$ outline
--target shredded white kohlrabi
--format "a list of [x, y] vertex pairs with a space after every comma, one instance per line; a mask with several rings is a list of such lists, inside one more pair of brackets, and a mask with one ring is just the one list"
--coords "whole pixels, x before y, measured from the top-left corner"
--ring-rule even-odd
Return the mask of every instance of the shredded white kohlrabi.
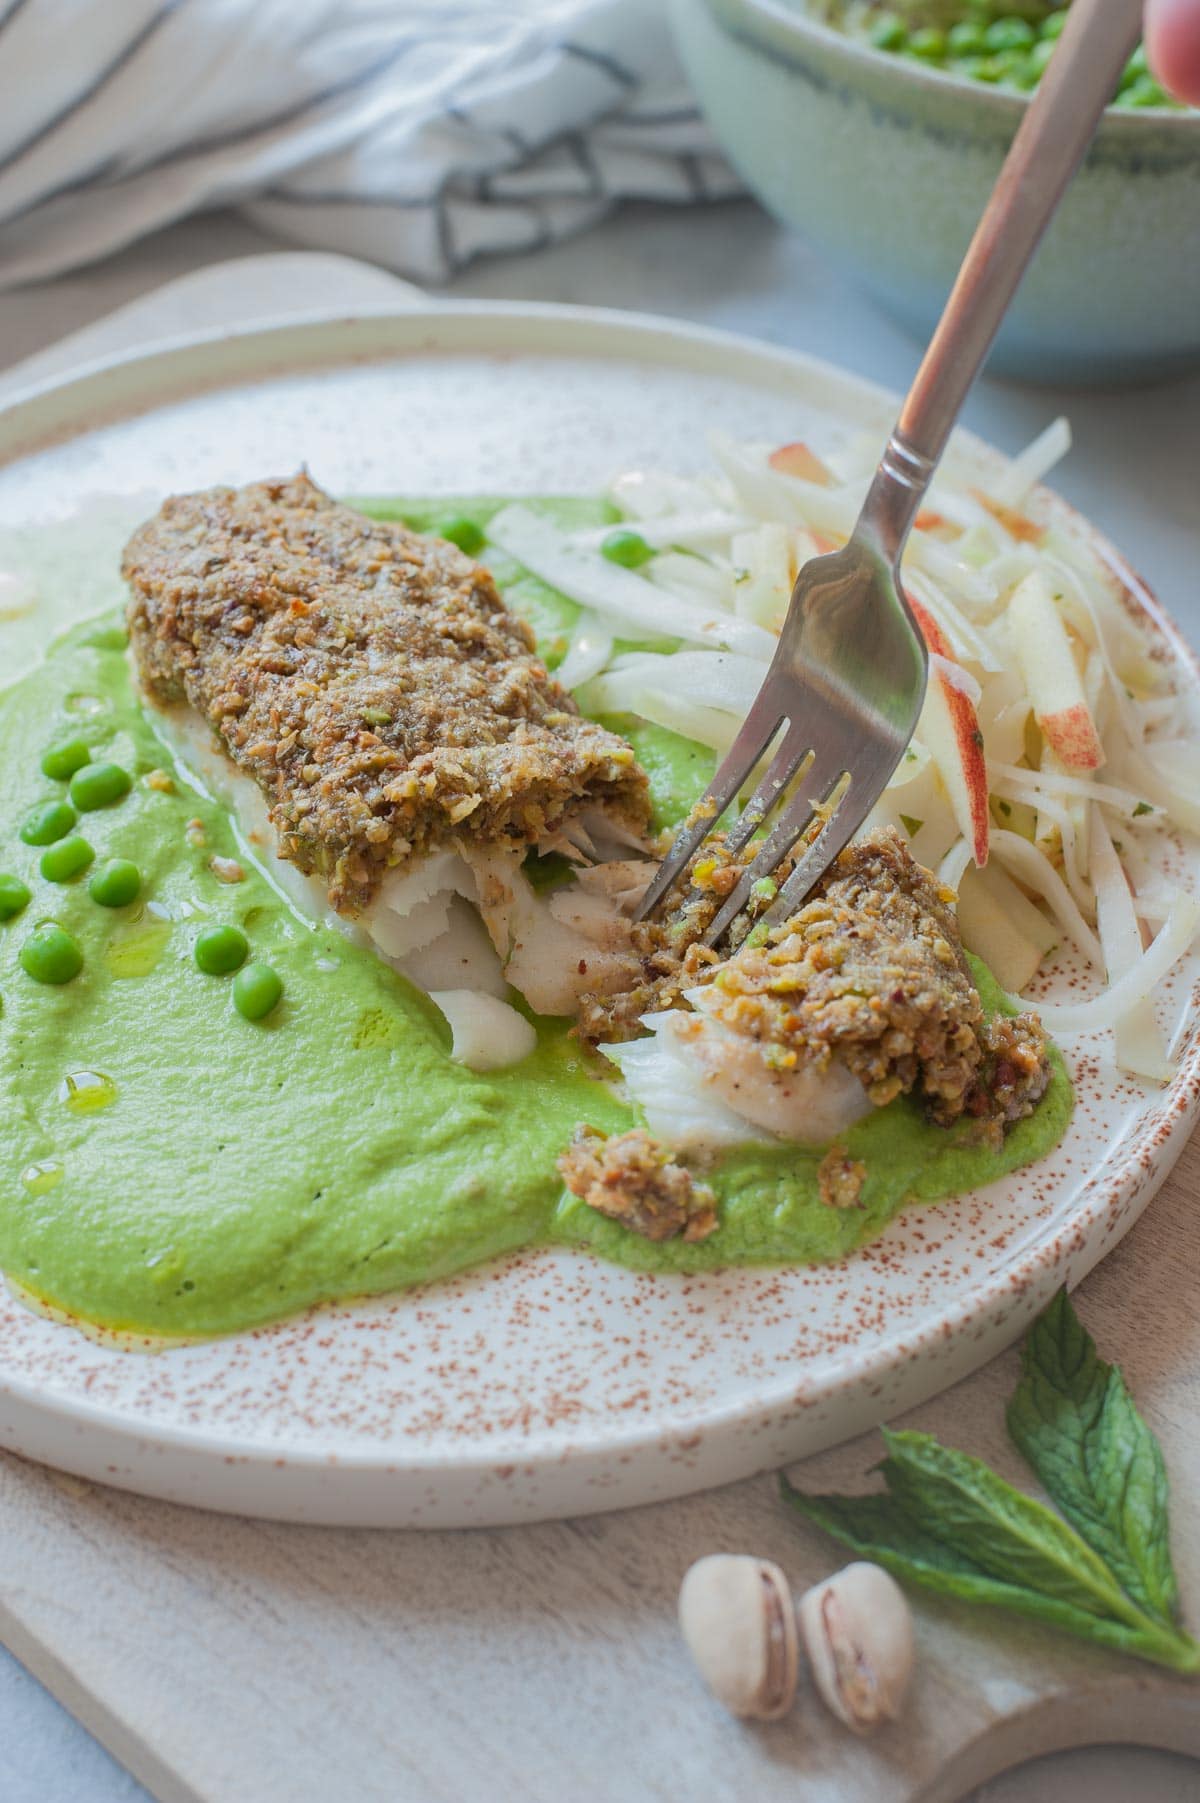
[[[1155, 657], [1117, 576], [1086, 531], [1032, 493], [1071, 444], [1066, 420], [1056, 420], [1001, 471], [953, 445], [910, 537], [903, 574], [932, 650], [930, 696], [913, 741], [867, 825], [889, 824], [906, 837], [916, 858], [956, 887], [991, 850], [998, 874], [963, 910], [966, 940], [1009, 989], [1024, 988], [1053, 943], [1070, 942], [1107, 987], [1069, 1008], [1037, 1004], [1060, 1031], [1112, 1028], [1120, 1067], [1162, 1081], [1172, 1068], [1153, 1011], [1152, 991], [1189, 947], [1196, 930], [1196, 908], [1163, 874], [1166, 835], [1200, 830], [1193, 704], [1173, 690], [1169, 665]], [[626, 528], [642, 536], [644, 560], [633, 570], [605, 557], [606, 527], [567, 532], [521, 503], [505, 508], [490, 527], [494, 541], [583, 608], [560, 673], [587, 711], [636, 714], [725, 753], [765, 674], [797, 571], [811, 557], [846, 542], [874, 467], [877, 439], [865, 432], [832, 451], [745, 444], [714, 433], [711, 470], [695, 477], [654, 470], [624, 471], [609, 488]]]

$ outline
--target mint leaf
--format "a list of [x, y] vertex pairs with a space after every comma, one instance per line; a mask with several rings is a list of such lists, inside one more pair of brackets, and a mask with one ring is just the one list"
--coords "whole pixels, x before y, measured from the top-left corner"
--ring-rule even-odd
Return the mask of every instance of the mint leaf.
[[977, 1459], [916, 1431], [882, 1432], [888, 1455], [880, 1467], [887, 1492], [855, 1497], [805, 1494], [781, 1478], [784, 1499], [821, 1529], [900, 1577], [948, 1596], [1012, 1609], [1097, 1643], [1187, 1673], [1200, 1673], [1200, 1645], [1176, 1625], [1177, 1588], [1169, 1551], [1166, 1475], [1160, 1447], [1133, 1404], [1119, 1371], [1102, 1361], [1063, 1290], [1035, 1324], [1023, 1348], [1023, 1376], [1007, 1412], [1009, 1430], [1067, 1519], [1014, 1488]]
[[1009, 1432], [1062, 1513], [1103, 1560], [1131, 1598], [1149, 1614], [1170, 1627], [1179, 1608], [1177, 1585], [1169, 1551], [1168, 1484], [1159, 1443], [1136, 1409], [1119, 1370], [1102, 1361], [1063, 1290], [1033, 1326], [1022, 1348], [1022, 1378], [1006, 1412]]
[[1200, 1647], [1185, 1634], [1147, 1613], [1125, 1594], [1112, 1572], [1076, 1531], [1041, 1503], [1021, 1493], [976, 1458], [946, 1447], [924, 1433], [883, 1431], [889, 1457], [880, 1466], [888, 1492], [856, 1497], [805, 1494], [782, 1479], [783, 1497], [802, 1514], [863, 1557], [876, 1561], [899, 1577], [959, 1599], [1008, 1608], [1088, 1640], [1184, 1672], [1200, 1671]]
[[883, 1432], [889, 1455], [881, 1469], [890, 1491], [907, 1514], [921, 1522], [925, 1530], [997, 1581], [1036, 1592], [1082, 1615], [1120, 1619], [1134, 1611], [1107, 1568], [1072, 1529], [1043, 1504], [1015, 1489], [973, 1456], [943, 1446], [928, 1434]]
[[1144, 1628], [1075, 1606], [1063, 1597], [992, 1575], [958, 1547], [932, 1535], [893, 1496], [877, 1493], [863, 1496], [809, 1495], [795, 1488], [783, 1476], [780, 1486], [784, 1499], [802, 1515], [860, 1556], [884, 1567], [899, 1579], [961, 1601], [998, 1607], [1033, 1618], [1085, 1640], [1184, 1672], [1200, 1669], [1200, 1651], [1183, 1635], [1164, 1633], [1148, 1622]]

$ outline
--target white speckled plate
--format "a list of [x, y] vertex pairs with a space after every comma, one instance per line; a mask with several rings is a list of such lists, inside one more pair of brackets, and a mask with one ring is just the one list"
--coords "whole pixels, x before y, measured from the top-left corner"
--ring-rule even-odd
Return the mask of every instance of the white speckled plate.
[[[1118, 1078], [1103, 1044], [1068, 1044], [1080, 1105], [1063, 1147], [1036, 1168], [957, 1201], [907, 1212], [876, 1244], [836, 1268], [735, 1271], [690, 1279], [638, 1276], [566, 1251], [521, 1256], [422, 1292], [332, 1308], [230, 1339], [147, 1354], [123, 1351], [31, 1312], [0, 1291], [0, 1444], [78, 1473], [149, 1493], [240, 1512], [350, 1524], [439, 1526], [504, 1522], [646, 1502], [733, 1479], [844, 1439], [960, 1378], [1016, 1336], [1059, 1283], [1077, 1280], [1133, 1223], [1176, 1157], [1195, 1113], [1200, 1072], [1193, 966], [1180, 970], [1161, 1003], [1182, 1057], [1172, 1088], [1154, 1092]], [[888, 399], [849, 377], [771, 347], [630, 316], [556, 308], [456, 305], [218, 335], [106, 365], [16, 402], [0, 415], [0, 549], [22, 541], [50, 560], [65, 534], [25, 531], [63, 518], [87, 495], [127, 497], [96, 510], [92, 529], [112, 545], [80, 603], [101, 598], [130, 514], [159, 492], [290, 471], [303, 458], [321, 483], [338, 492], [595, 491], [616, 468], [645, 461], [690, 469], [704, 461], [703, 430], [825, 441], [848, 429], [891, 424]], [[1124, 576], [1181, 685], [1198, 686], [1180, 637], [1126, 571]], [[29, 636], [0, 622], [0, 674], [11, 675]]]

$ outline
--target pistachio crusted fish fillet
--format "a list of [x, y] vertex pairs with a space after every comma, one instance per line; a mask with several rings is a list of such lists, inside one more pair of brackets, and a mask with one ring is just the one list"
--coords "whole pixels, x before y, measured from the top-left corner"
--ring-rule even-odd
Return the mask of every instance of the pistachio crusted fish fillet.
[[1050, 1080], [1043, 1031], [1033, 1015], [988, 1022], [964, 952], [953, 908], [954, 894], [915, 862], [894, 832], [881, 831], [842, 852], [817, 894], [789, 922], [770, 930], [761, 946], [749, 942], [692, 998], [707, 1018], [756, 1046], [764, 1061], [777, 1073], [836, 1058], [860, 1081], [872, 1105], [883, 1106], [900, 1093], [917, 1092], [935, 1122], [947, 1126], [964, 1113], [1007, 1123], [1030, 1110]]
[[665, 929], [632, 993], [647, 1009], [639, 1019], [650, 1035], [631, 1040], [624, 997], [601, 998], [584, 1009], [598, 1038], [610, 1020], [607, 1055], [617, 1063], [652, 1132], [680, 1151], [704, 1154], [753, 1139], [830, 1145], [873, 1109], [910, 1092], [940, 1127], [971, 1119], [981, 1136], [998, 1144], [1009, 1125], [1031, 1112], [1051, 1079], [1045, 1037], [1035, 1015], [987, 1018], [957, 931], [952, 893], [916, 864], [894, 832], [874, 833], [840, 854], [811, 900], [783, 925], [754, 929], [737, 950], [723, 960]]
[[451, 842], [514, 845], [535, 844], [580, 807], [598, 808], [625, 831], [642, 832], [648, 813], [646, 780], [626, 742], [582, 716], [536, 656], [530, 628], [508, 612], [489, 573], [450, 544], [357, 514], [300, 476], [174, 497], [131, 538], [124, 555], [133, 648], [145, 689], [164, 708], [185, 702], [211, 725], [231, 759], [256, 782], [266, 799], [281, 855], [324, 882], [336, 910], [364, 908], [387, 871]]

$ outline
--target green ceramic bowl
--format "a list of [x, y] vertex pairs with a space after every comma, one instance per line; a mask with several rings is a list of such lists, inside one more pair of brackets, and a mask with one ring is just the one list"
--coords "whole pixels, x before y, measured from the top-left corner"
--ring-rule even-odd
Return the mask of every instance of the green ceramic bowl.
[[[882, 51], [828, 27], [787, 0], [671, 0], [675, 32], [686, 71], [720, 141], [754, 193], [780, 218], [801, 228], [916, 336], [929, 336], [1028, 99]], [[1099, 383], [1165, 375], [1200, 364], [1200, 110], [1110, 108], [1013, 304], [993, 354], [992, 369], [1046, 381]]]

